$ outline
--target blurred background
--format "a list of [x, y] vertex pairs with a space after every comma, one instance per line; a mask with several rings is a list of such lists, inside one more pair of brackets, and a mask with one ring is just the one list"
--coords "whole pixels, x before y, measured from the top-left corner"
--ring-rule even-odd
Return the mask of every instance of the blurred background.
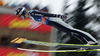
[[[11, 40], [17, 37], [23, 38], [27, 38], [29, 40], [44, 41], [49, 42], [64, 43], [81, 44], [81, 42], [74, 37], [72, 37], [68, 36], [68, 34], [58, 30], [50, 26], [45, 25], [32, 20], [28, 18], [29, 19], [22, 20], [19, 18], [15, 16], [15, 12], [16, 8], [23, 7], [23, 6], [27, 8], [27, 10], [35, 9], [38, 10], [49, 13], [58, 14], [67, 15], [67, 19], [64, 19], [64, 21], [68, 24], [69, 24], [75, 28], [85, 31], [89, 33], [93, 36], [99, 41], [100, 37], [100, 17], [100, 1], [98, 0], [0, 0], [0, 44], [1, 48], [0, 46], [1, 53], [0, 51], [0, 56], [8, 56], [6, 55], [12, 56], [12, 54], [19, 56], [20, 54], [24, 54], [22, 56], [26, 55], [27, 56], [59, 56], [91, 56], [100, 56], [99, 54], [100, 54], [99, 52], [94, 52], [74, 53], [45, 53], [29, 52], [23, 51], [23, 53], [19, 53], [22, 51], [16, 50], [16, 47], [27, 48], [33, 49], [46, 50], [50, 49], [59, 50], [65, 50], [69, 48], [55, 48], [42, 46], [36, 45], [24, 44], [26, 43], [16, 44], [10, 43]], [[5, 52], [5, 48], [6, 50], [8, 52]], [[10, 50], [11, 52], [8, 51]], [[76, 41], [73, 41], [74, 40]], [[15, 52], [16, 51], [18, 52]]]

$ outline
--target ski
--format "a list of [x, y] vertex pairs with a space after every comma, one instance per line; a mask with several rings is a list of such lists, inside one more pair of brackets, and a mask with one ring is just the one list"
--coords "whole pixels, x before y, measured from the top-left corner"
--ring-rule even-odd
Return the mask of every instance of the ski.
[[40, 45], [53, 47], [61, 47], [74, 48], [87, 48], [96, 49], [100, 49], [100, 45], [89, 45], [77, 44], [69, 44], [59, 43], [55, 43], [45, 42], [39, 41], [29, 40], [21, 38], [17, 38], [13, 40], [12, 39], [11, 43], [23, 43], [21, 42], [25, 43], [30, 44]]
[[33, 44], [46, 46], [57, 47], [61, 47], [74, 48], [92, 48], [93, 49], [98, 48], [99, 50], [100, 46], [100, 45], [89, 45], [77, 44], [69, 44], [57, 43], [44, 42], [40, 41], [27, 40], [23, 40], [24, 43]]
[[39, 50], [27, 49], [22, 48], [18, 48], [16, 49], [25, 51], [38, 52], [83, 52], [96, 51], [100, 51], [100, 49], [96, 49], [84, 50]]

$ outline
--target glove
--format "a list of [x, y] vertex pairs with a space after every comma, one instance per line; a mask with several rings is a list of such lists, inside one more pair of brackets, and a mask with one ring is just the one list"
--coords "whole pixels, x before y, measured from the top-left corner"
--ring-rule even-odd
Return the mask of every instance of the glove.
[[63, 19], [66, 19], [68, 17], [64, 15], [61, 15], [62, 20]]
[[63, 19], [66, 19], [68, 17], [65, 15], [57, 15], [56, 17]]

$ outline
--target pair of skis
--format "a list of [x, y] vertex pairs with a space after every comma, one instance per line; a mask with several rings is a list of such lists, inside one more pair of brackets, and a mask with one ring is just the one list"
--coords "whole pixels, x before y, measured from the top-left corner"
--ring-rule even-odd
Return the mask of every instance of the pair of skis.
[[17, 38], [13, 40], [12, 39], [11, 43], [22, 43], [23, 42], [24, 43], [33, 44], [46, 46], [55, 47], [61, 47], [74, 48], [89, 48], [89, 50], [34, 50], [30, 49], [18, 48], [20, 50], [30, 51], [41, 52], [82, 52], [95, 51], [100, 51], [100, 45], [90, 45], [76, 44], [69, 44], [57, 43], [53, 43], [47, 42], [37, 41], [29, 40], [22, 38]]
[[96, 51], [100, 51], [100, 49], [96, 49], [84, 50], [38, 50], [28, 49], [20, 48], [16, 48], [19, 50], [29, 51], [36, 52], [83, 52]]

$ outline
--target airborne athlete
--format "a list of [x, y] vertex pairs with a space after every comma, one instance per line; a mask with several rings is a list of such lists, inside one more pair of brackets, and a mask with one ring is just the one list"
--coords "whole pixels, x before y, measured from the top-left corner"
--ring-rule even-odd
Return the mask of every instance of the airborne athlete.
[[47, 25], [52, 26], [58, 29], [59, 30], [60, 30], [70, 35], [71, 36], [75, 36], [79, 39], [80, 39], [83, 44], [91, 45], [95, 45], [98, 44], [98, 41], [92, 36], [88, 33], [74, 28], [66, 23], [61, 19], [66, 18], [66, 16], [60, 15], [52, 14], [41, 12], [37, 10], [33, 10], [27, 11], [24, 7], [22, 8], [18, 8], [16, 11], [16, 15], [21, 18], [24, 19], [29, 17], [30, 18], [33, 20], [40, 22]]

